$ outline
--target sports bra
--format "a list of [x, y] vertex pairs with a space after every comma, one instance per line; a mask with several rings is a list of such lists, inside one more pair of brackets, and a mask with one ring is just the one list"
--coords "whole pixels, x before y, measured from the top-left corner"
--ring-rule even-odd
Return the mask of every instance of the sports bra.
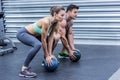
[[33, 28], [36, 33], [41, 34], [42, 33], [42, 29], [36, 24], [38, 23], [34, 23]]
[[[36, 33], [41, 34], [42, 34], [42, 29], [36, 24], [38, 23], [34, 23], [33, 28]], [[50, 17], [50, 23], [47, 30], [47, 34], [48, 36], [50, 32], [48, 32], [51, 25], [52, 19], [52, 17]]]

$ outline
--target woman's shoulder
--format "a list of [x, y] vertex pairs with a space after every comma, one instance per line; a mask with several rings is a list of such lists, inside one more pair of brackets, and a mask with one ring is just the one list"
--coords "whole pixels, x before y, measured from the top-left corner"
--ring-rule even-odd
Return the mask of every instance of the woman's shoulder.
[[39, 22], [43, 24], [47, 24], [45, 25], [49, 24], [49, 17], [45, 17], [39, 20]]

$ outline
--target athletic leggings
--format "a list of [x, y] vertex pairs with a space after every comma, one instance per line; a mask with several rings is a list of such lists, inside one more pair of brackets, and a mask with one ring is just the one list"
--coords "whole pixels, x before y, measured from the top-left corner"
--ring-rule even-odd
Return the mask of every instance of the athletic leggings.
[[27, 45], [33, 47], [28, 51], [28, 55], [24, 63], [24, 66], [28, 67], [30, 63], [40, 49], [42, 44], [41, 41], [40, 36], [39, 39], [36, 37], [28, 33], [28, 32], [24, 27], [20, 29], [17, 33], [17, 39], [23, 43]]

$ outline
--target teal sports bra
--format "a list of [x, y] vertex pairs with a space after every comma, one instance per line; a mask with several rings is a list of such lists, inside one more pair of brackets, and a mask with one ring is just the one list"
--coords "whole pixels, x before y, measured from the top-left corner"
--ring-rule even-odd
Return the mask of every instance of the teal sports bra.
[[42, 30], [35, 22], [33, 26], [35, 27], [33, 27], [35, 32], [39, 34], [43, 33], [42, 32]]
[[[34, 23], [33, 28], [36, 33], [41, 34], [42, 34], [42, 29], [36, 24], [38, 23]], [[47, 30], [47, 34], [48, 36], [50, 32], [48, 32], [51, 25], [52, 19], [50, 16], [50, 23]]]

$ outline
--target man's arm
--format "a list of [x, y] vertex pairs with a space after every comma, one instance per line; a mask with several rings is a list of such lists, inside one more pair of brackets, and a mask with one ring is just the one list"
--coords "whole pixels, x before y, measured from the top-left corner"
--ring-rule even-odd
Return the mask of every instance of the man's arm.
[[67, 37], [66, 39], [65, 35], [62, 35], [61, 40], [63, 45], [67, 50], [69, 54], [70, 58], [74, 60], [76, 58], [73, 54], [73, 49], [72, 51], [68, 44]]
[[69, 56], [72, 57], [70, 58], [74, 60], [75, 58], [74, 54], [73, 56], [73, 51], [71, 49], [68, 44], [68, 41], [65, 35], [66, 33], [65, 34], [66, 31], [64, 27], [63, 32], [64, 32], [61, 36], [61, 40], [63, 45], [67, 50], [69, 52]]
[[61, 33], [61, 39], [63, 46], [68, 50], [66, 51], [70, 52], [70, 49], [67, 38], [66, 37], [66, 28], [65, 28], [67, 24], [66, 20], [62, 20], [64, 21], [60, 22], [59, 33]]
[[69, 29], [67, 36], [68, 36], [68, 43], [71, 49], [74, 50], [75, 49], [74, 44], [74, 35], [72, 29], [72, 25]]

